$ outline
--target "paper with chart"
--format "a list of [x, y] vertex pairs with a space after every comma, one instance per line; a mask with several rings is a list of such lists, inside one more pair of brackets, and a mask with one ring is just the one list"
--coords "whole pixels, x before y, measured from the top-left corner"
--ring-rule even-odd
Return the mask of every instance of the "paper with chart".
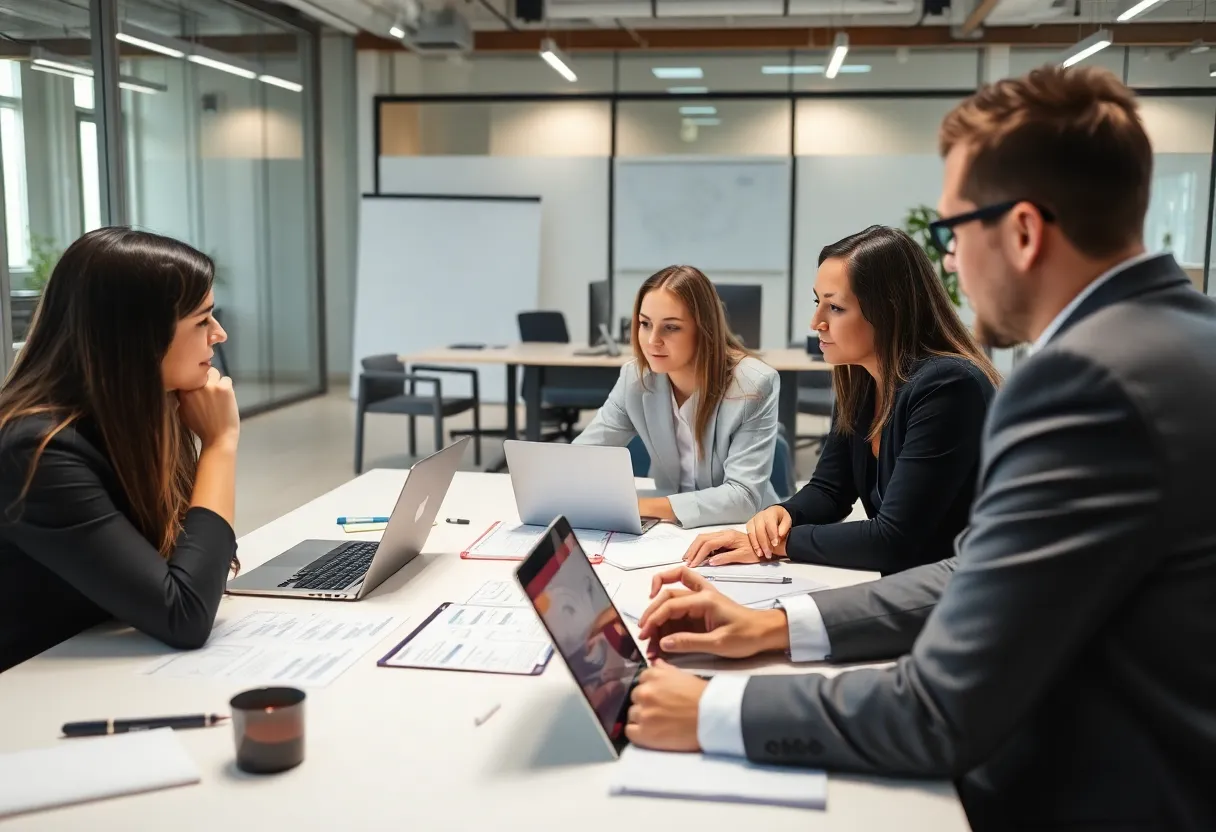
[[820, 770], [757, 764], [741, 758], [714, 756], [697, 753], [677, 753], [647, 750], [636, 746], [627, 746], [612, 771], [610, 795], [636, 795], [772, 805], [821, 810], [826, 808], [827, 792], [827, 774]]
[[[465, 602], [469, 605], [500, 607], [519, 607], [528, 609], [532, 608], [530, 601], [525, 596], [515, 581], [487, 581]], [[613, 597], [620, 588], [621, 582], [617, 580], [602, 580], [609, 597]]]
[[329, 684], [407, 618], [401, 615], [298, 613], [256, 611], [238, 620], [218, 624], [207, 645], [199, 650], [175, 654], [155, 661], [142, 669], [143, 674], [179, 678], [220, 679], [251, 683], [279, 684], [308, 687], [321, 687]]
[[[695, 570], [705, 576], [767, 576], [790, 577], [790, 583], [746, 582], [723, 581], [711, 583], [713, 587], [739, 604], [755, 609], [769, 609], [775, 606], [778, 599], [792, 595], [803, 594], [829, 588], [819, 581], [797, 576], [795, 570], [783, 568], [784, 564], [745, 564], [716, 567], [703, 567]], [[621, 600], [617, 606], [624, 615], [637, 621], [653, 600], [638, 592]]]
[[532, 608], [478, 606], [463, 604], [443, 604], [419, 627], [378, 662], [379, 666], [456, 670], [509, 674], [534, 675], [541, 672], [552, 654], [551, 641]]
[[[498, 521], [488, 529], [459, 556], [465, 559], [523, 560], [537, 544], [547, 527]], [[602, 531], [575, 529], [574, 533], [591, 563], [599, 563], [611, 533]]]
[[680, 563], [684, 555], [697, 536], [697, 532], [684, 529], [672, 524], [662, 523], [655, 526], [641, 536], [613, 532], [604, 551], [604, 561], [619, 569], [628, 570]]

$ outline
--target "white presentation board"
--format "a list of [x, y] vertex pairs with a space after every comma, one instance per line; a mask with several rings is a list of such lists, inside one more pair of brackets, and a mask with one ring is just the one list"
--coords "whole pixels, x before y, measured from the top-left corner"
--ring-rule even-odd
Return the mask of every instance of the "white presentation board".
[[[541, 205], [539, 198], [463, 197], [364, 195], [361, 206], [355, 309], [351, 395], [356, 397], [361, 358], [380, 353], [404, 354], [459, 343], [509, 344], [518, 341], [517, 313], [537, 308], [540, 261]], [[479, 369], [482, 401], [505, 401], [505, 372], [502, 365], [474, 365]], [[444, 390], [459, 394], [470, 389], [466, 380], [444, 375]]]
[[687, 159], [663, 157], [618, 160], [616, 164], [614, 221], [615, 235], [615, 265], [618, 270], [650, 272], [675, 263], [695, 265], [711, 275], [720, 272], [785, 272], [788, 268], [790, 184], [790, 159]]

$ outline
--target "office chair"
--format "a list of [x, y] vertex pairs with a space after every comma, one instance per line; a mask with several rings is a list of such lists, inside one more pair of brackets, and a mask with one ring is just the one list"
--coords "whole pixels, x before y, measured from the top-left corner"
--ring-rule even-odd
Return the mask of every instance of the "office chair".
[[[571, 442], [576, 435], [581, 410], [596, 410], [602, 406], [619, 375], [619, 370], [612, 368], [605, 373], [603, 368], [548, 367], [544, 372], [544, 383], [541, 390], [542, 422], [556, 425], [556, 429], [542, 434], [542, 441], [566, 440]], [[518, 324], [521, 342], [570, 343], [569, 334], [563, 312], [542, 310], [518, 313]], [[526, 374], [520, 392], [529, 382]]]
[[[794, 463], [789, 444], [785, 437], [783, 428], [779, 427], [774, 453], [773, 466], [770, 481], [779, 498], [785, 500], [792, 496], [795, 490]], [[634, 477], [646, 478], [650, 476], [650, 458], [644, 444], [639, 436], [633, 436], [627, 447], [630, 454]]]
[[[831, 428], [830, 420], [833, 414], [835, 399], [831, 373], [822, 371], [810, 371], [797, 373], [797, 413], [824, 417], [829, 419], [828, 431], [822, 434], [812, 434], [796, 435], [794, 444], [796, 450], [811, 448], [821, 448]], [[806, 342], [791, 342], [791, 348], [806, 348]], [[817, 355], [822, 356], [821, 350]]]
[[[367, 413], [393, 413], [409, 416], [409, 454], [416, 457], [415, 418], [429, 415], [433, 419], [435, 450], [445, 447], [443, 419], [472, 409], [475, 436], [480, 434], [480, 403], [477, 371], [472, 369], [417, 365], [409, 373], [395, 354], [380, 354], [362, 359], [358, 390], [354, 460], [355, 474], [362, 474], [365, 418]], [[472, 375], [472, 397], [444, 398], [442, 390], [442, 380], [435, 376], [417, 374], [419, 370], [427, 372]], [[477, 466], [481, 463], [480, 441], [474, 441], [474, 461]], [[417, 392], [418, 384], [430, 385], [429, 396]]]

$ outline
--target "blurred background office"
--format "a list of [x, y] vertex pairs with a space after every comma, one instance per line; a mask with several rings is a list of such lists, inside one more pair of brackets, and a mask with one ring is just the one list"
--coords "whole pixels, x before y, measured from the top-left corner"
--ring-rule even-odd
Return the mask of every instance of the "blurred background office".
[[[230, 336], [220, 359], [234, 382], [246, 424], [245, 528], [350, 477], [357, 382], [370, 339], [390, 330], [388, 352], [410, 351], [411, 313], [428, 318], [427, 347], [487, 339], [487, 322], [515, 341], [519, 311], [559, 311], [570, 342], [595, 344], [601, 323], [616, 334], [644, 277], [673, 261], [696, 264], [718, 283], [734, 327], [752, 347], [766, 351], [805, 343], [819, 249], [873, 222], [917, 230], [929, 219], [941, 185], [936, 130], [943, 115], [980, 84], [1068, 59], [1106, 67], [1137, 91], [1157, 158], [1145, 241], [1151, 250], [1172, 250], [1201, 292], [1216, 293], [1212, 267], [1216, 66], [1216, 0], [1093, 2], [1089, 0], [736, 0], [284, 0], [0, 0], [0, 173], [3, 183], [0, 247], [0, 353], [7, 368], [58, 252], [83, 232], [103, 224], [130, 223], [186, 240], [216, 259], [219, 315]], [[380, 247], [411, 306], [360, 321], [358, 298], [380, 290], [361, 279], [360, 211], [365, 193], [470, 199], [439, 228], [436, 209]], [[525, 199], [537, 213], [498, 251], [481, 252], [485, 285], [508, 285], [519, 309], [493, 306], [495, 294], [457, 291], [424, 252], [477, 250], [488, 236], [478, 199]], [[368, 414], [367, 465], [410, 463], [403, 418], [374, 411]], [[478, 408], [486, 431], [504, 426], [502, 367], [481, 367]], [[801, 479], [813, 468], [823, 408], [807, 405], [797, 428], [796, 468]], [[444, 377], [445, 396], [472, 396], [468, 375]], [[414, 455], [430, 452], [432, 434], [424, 414]], [[471, 427], [467, 408], [446, 419], [448, 431]], [[997, 366], [1008, 372], [1019, 355], [1001, 351]]]

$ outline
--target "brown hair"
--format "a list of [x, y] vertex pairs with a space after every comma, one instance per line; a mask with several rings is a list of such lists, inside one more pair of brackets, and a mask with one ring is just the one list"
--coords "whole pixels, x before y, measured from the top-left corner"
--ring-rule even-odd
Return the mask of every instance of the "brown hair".
[[25, 483], [14, 504], [6, 508], [8, 515], [26, 497], [44, 449], [59, 432], [86, 419], [96, 427], [127, 501], [131, 522], [164, 557], [171, 554], [191, 497], [198, 459], [193, 435], [182, 424], [173, 399], [164, 387], [160, 365], [173, 339], [178, 321], [198, 310], [211, 288], [215, 266], [208, 256], [177, 240], [114, 226], [87, 233], [65, 250], [55, 267], [34, 316], [26, 341], [0, 393], [0, 430], [18, 418], [49, 416], [51, 425], [34, 454]]
[[1148, 204], [1153, 163], [1151, 145], [1139, 118], [1134, 95], [1107, 70], [1090, 67], [1061, 68], [1053, 66], [1036, 69], [1028, 75], [983, 86], [946, 116], [940, 129], [940, 149], [943, 157], [960, 144], [967, 147], [971, 158], [961, 195], [981, 206], [1012, 200], [1028, 200], [1052, 211], [1063, 235], [1083, 254], [1096, 258], [1114, 255], [1141, 241]]
[[891, 417], [897, 388], [906, 381], [917, 361], [929, 356], [952, 356], [972, 363], [995, 385], [1001, 380], [998, 372], [962, 324], [929, 258], [909, 235], [896, 229], [875, 225], [824, 248], [819, 255], [819, 264], [832, 257], [845, 260], [852, 293], [857, 298], [862, 315], [872, 325], [882, 387], [878, 392], [882, 407], [877, 416], [861, 412], [869, 394], [875, 387], [875, 381], [864, 368], [843, 365], [833, 368], [833, 384], [837, 401], [836, 430], [848, 436], [872, 419], [867, 437], [871, 441], [879, 435]]
[[696, 368], [698, 399], [694, 420], [694, 427], [699, 457], [704, 455], [704, 436], [718, 406], [725, 397], [733, 378], [733, 371], [741, 359], [750, 353], [730, 330], [721, 301], [712, 282], [699, 270], [690, 266], [678, 265], [665, 268], [649, 277], [643, 284], [636, 295], [631, 326], [634, 354], [638, 367], [646, 370], [641, 374], [642, 384], [646, 384], [646, 373], [652, 372], [642, 347], [638, 332], [642, 301], [649, 292], [662, 288], [675, 295], [685, 306], [696, 328]]

